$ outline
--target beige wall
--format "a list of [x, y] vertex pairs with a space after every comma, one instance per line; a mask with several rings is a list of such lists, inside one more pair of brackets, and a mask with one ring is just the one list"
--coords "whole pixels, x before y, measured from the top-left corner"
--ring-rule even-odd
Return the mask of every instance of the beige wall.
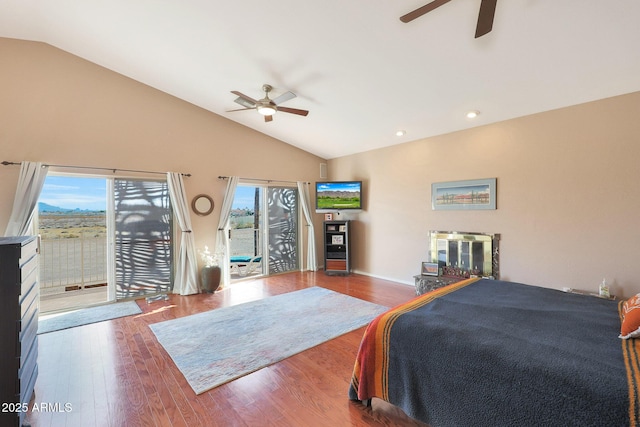
[[[556, 288], [568, 287], [596, 291], [603, 277], [612, 284], [613, 292], [627, 296], [640, 292], [640, 281], [636, 272], [640, 249], [640, 227], [638, 220], [640, 209], [640, 92], [526, 117], [341, 158], [330, 160], [328, 167], [331, 179], [363, 179], [367, 210], [351, 217], [358, 220], [354, 228], [354, 269], [373, 275], [411, 283], [427, 255], [429, 230], [448, 230], [501, 233], [501, 274], [503, 279]], [[433, 211], [430, 204], [431, 183], [497, 177], [497, 211]]]
[[[189, 173], [193, 176], [184, 180], [189, 199], [202, 192], [211, 195], [217, 205], [213, 214], [205, 217], [192, 216], [197, 247], [214, 246], [216, 229], [226, 183], [216, 178], [220, 175], [294, 181], [301, 180], [313, 182], [317, 180], [322, 159], [120, 75], [45, 44], [0, 38], [0, 127], [0, 161], [41, 161], [46, 163], [157, 171], [172, 171]], [[20, 166], [0, 166], [0, 235], [4, 232], [10, 214]], [[317, 215], [320, 224], [323, 216]]]

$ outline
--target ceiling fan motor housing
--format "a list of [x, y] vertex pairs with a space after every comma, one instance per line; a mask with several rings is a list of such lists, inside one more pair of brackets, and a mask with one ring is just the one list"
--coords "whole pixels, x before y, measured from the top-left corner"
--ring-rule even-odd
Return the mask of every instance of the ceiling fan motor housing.
[[277, 112], [277, 106], [269, 97], [269, 93], [272, 89], [272, 85], [265, 84], [261, 87], [265, 93], [265, 97], [258, 101], [256, 108], [259, 113], [265, 116], [271, 116]]

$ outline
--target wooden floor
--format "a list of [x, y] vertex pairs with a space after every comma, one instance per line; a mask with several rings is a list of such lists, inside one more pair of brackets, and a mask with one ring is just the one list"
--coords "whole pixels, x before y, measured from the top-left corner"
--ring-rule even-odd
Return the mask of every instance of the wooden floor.
[[40, 300], [40, 314], [53, 313], [75, 309], [94, 305], [105, 304], [108, 300], [107, 289], [106, 285], [101, 287], [92, 288], [70, 291], [64, 293], [49, 295], [41, 295]]
[[364, 327], [200, 395], [195, 394], [147, 325], [313, 286], [319, 286], [389, 307], [405, 302], [415, 296], [414, 287], [359, 275], [345, 277], [330, 276], [320, 273], [293, 273], [237, 283], [217, 293], [186, 296], [171, 295], [168, 301], [146, 303], [144, 299], [138, 301], [143, 314], [39, 335], [39, 373], [32, 408], [26, 419], [34, 426], [189, 426], [389, 426], [422, 425], [409, 419], [396, 409], [374, 399], [373, 409], [349, 400], [347, 395], [352, 368]]

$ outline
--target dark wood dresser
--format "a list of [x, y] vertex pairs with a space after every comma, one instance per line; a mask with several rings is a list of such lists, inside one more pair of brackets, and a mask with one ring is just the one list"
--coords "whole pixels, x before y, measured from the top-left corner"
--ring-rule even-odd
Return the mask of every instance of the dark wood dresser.
[[0, 413], [0, 426], [21, 426], [25, 418], [27, 408], [33, 394], [38, 371], [37, 364], [38, 345], [37, 338], [39, 307], [38, 262], [38, 243], [36, 237], [0, 237], [0, 340], [2, 344], [0, 351], [0, 402], [2, 406]]

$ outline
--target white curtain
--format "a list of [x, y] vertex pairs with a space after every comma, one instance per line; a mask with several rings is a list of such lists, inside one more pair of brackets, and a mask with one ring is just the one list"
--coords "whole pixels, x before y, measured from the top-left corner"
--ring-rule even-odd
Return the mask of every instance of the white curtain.
[[20, 174], [11, 215], [5, 232], [5, 236], [23, 236], [29, 234], [36, 206], [48, 171], [48, 167], [39, 162], [30, 162], [24, 161], [21, 165]]
[[240, 177], [234, 176], [228, 178], [227, 186], [221, 210], [217, 233], [216, 246], [216, 254], [221, 257], [221, 286], [227, 286], [230, 282], [230, 255], [229, 248], [230, 244], [229, 239], [229, 219], [237, 185]]
[[182, 177], [179, 173], [167, 172], [167, 179], [171, 203], [174, 214], [182, 233], [179, 244], [179, 249], [178, 262], [175, 271], [174, 292], [183, 295], [195, 294], [199, 292], [197, 277], [197, 264], [195, 244], [195, 240], [192, 231], [189, 211], [189, 207]]
[[307, 224], [307, 269], [311, 271], [317, 271], [315, 241], [315, 233], [312, 218], [309, 189], [309, 183], [298, 181], [297, 184], [298, 190], [300, 197], [300, 201]]

